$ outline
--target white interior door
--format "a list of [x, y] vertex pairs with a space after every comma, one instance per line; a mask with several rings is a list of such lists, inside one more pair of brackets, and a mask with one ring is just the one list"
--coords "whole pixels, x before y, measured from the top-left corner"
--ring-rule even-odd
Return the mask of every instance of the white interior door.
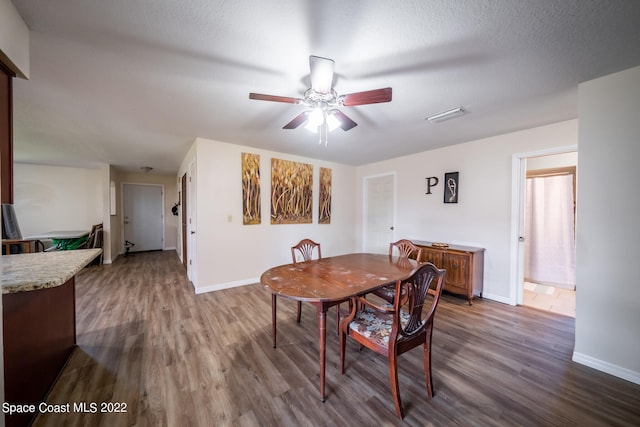
[[124, 239], [134, 244], [130, 249], [130, 252], [161, 250], [163, 249], [163, 231], [164, 227], [163, 208], [163, 190], [162, 186], [157, 185], [123, 184], [123, 229]]
[[395, 198], [394, 194], [395, 178], [393, 174], [365, 178], [364, 189], [365, 193], [364, 226], [365, 224], [364, 237], [364, 252], [388, 254], [389, 244], [393, 241], [394, 235], [394, 202]]

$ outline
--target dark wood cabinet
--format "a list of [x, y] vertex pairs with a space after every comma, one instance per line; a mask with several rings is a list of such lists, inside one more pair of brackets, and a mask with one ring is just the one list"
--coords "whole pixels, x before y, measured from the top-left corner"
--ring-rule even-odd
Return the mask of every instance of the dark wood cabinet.
[[484, 248], [473, 247], [457, 245], [450, 245], [446, 247], [440, 247], [432, 246], [431, 242], [414, 241], [412, 242], [422, 249], [419, 262], [430, 262], [438, 267], [446, 270], [445, 283], [444, 290], [451, 293], [466, 296], [470, 306], [474, 296], [482, 297], [483, 287]]
[[13, 129], [12, 125], [13, 121], [12, 100], [12, 80], [15, 75], [4, 65], [0, 58], [0, 192], [0, 196], [2, 203], [13, 204]]
[[[74, 349], [76, 344], [75, 299], [75, 278], [71, 277], [63, 285], [46, 288], [2, 294], [3, 314], [4, 376], [6, 402], [35, 406], [44, 401], [48, 392], [52, 387]], [[36, 415], [36, 411], [5, 416], [6, 427], [30, 425]], [[26, 255], [10, 255], [9, 257]]]

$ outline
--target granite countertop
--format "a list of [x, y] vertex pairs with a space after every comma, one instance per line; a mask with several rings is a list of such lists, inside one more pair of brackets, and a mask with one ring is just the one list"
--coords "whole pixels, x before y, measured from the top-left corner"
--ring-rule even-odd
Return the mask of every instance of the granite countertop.
[[63, 284], [87, 265], [101, 253], [102, 249], [83, 249], [64, 251], [42, 252], [0, 256], [2, 294], [35, 290], [59, 286]]

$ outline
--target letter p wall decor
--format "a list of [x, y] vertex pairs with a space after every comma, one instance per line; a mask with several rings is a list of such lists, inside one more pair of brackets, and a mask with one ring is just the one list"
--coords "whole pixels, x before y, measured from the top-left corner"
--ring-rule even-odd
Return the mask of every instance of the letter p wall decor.
[[[444, 178], [444, 203], [458, 203], [459, 183], [459, 172], [451, 172], [449, 173], [445, 173]], [[430, 177], [426, 177], [427, 188], [426, 195], [431, 195], [433, 187], [437, 187], [440, 181], [439, 178], [435, 176]]]
[[431, 188], [437, 186], [439, 182], [439, 180], [437, 177], [433, 176], [434, 177], [428, 177], [424, 178], [427, 180], [427, 191], [428, 192], [424, 193], [428, 195], [433, 193], [431, 193]]

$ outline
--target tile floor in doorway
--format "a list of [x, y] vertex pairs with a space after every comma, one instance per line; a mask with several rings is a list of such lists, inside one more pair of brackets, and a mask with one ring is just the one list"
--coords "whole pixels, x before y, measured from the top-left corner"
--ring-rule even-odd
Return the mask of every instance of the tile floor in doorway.
[[538, 284], [529, 282], [524, 282], [523, 305], [532, 307], [561, 314], [575, 318], [575, 291], [571, 290]]

